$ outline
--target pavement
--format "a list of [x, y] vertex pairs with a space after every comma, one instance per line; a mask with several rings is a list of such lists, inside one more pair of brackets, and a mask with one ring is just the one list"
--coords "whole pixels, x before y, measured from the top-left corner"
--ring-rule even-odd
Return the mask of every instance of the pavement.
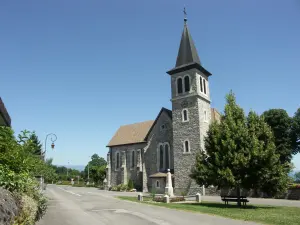
[[[49, 198], [49, 205], [46, 215], [36, 225], [112, 225], [180, 225], [188, 223], [190, 225], [220, 225], [253, 225], [257, 223], [236, 220], [204, 214], [182, 211], [133, 202], [116, 199], [115, 196], [137, 196], [137, 193], [114, 192], [99, 190], [95, 188], [74, 187], [66, 186], [48, 185], [45, 193]], [[209, 196], [204, 196], [205, 200]]]

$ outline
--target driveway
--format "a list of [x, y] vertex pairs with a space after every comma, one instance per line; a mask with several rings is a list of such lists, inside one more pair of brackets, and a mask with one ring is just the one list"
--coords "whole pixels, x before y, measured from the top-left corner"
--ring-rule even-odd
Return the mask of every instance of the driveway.
[[50, 198], [48, 210], [43, 219], [37, 225], [95, 225], [147, 225], [180, 225], [188, 223], [190, 225], [198, 224], [199, 225], [231, 225], [256, 224], [256, 223], [234, 220], [221, 217], [208, 215], [199, 213], [195, 213], [182, 211], [132, 202], [125, 201], [117, 199], [113, 196], [120, 195], [138, 195], [135, 193], [124, 193], [101, 191], [94, 188], [80, 188], [65, 186], [47, 185], [46, 195]]

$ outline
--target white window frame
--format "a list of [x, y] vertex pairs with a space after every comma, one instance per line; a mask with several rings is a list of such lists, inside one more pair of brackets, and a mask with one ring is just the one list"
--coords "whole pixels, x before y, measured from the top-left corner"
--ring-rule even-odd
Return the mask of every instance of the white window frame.
[[[183, 142], [183, 153], [187, 154], [191, 152], [190, 150], [191, 146], [190, 145], [190, 141], [187, 139], [186, 138]], [[188, 143], [188, 148], [189, 148], [187, 152], [185, 145], [185, 144], [186, 140]]]
[[208, 95], [207, 82], [208, 81], [204, 78], [203, 77], [204, 82], [203, 83], [203, 93], [204, 95]]
[[[203, 87], [203, 79], [201, 75], [198, 76], [200, 76], [199, 85], [199, 89], [200, 93], [204, 93], [203, 90], [204, 90]], [[201, 89], [202, 86], [202, 91]]]
[[[170, 144], [167, 142], [166, 141], [163, 145], [164, 153], [164, 169], [171, 169], [171, 161], [170, 162], [171, 158], [170, 155], [171, 153]], [[166, 144], [168, 147], [168, 152], [169, 150], [168, 154], [169, 162], [169, 166], [170, 168], [166, 168], [166, 157], [165, 159], [166, 151], [165, 153], [166, 147], [165, 149]]]
[[204, 122], [208, 122], [208, 119], [207, 110], [204, 110]]
[[[187, 108], [185, 108], [183, 109], [182, 110], [181, 114], [182, 118], [182, 122], [189, 122], [189, 112]], [[184, 113], [185, 109], [187, 113], [187, 120], [184, 120]]]
[[[191, 86], [192, 88], [191, 81], [191, 76], [189, 74], [185, 74], [187, 75], [184, 75], [183, 80], [183, 93], [190, 93], [191, 91]], [[185, 91], [185, 77], [189, 77], [189, 82], [190, 90], [189, 91]]]
[[[184, 80], [181, 76], [177, 76], [179, 77], [176, 77], [176, 81], [175, 86], [176, 84], [175, 90], [176, 88], [176, 96], [181, 95], [184, 93]], [[181, 78], [182, 80], [182, 93], [178, 93], [178, 79]]]

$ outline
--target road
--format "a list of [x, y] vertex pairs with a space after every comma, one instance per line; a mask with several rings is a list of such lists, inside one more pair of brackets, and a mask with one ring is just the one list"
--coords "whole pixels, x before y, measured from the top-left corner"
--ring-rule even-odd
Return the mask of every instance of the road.
[[[103, 191], [92, 188], [78, 188], [65, 186], [47, 185], [46, 195], [50, 198], [47, 213], [40, 222], [39, 220], [38, 225], [121, 225], [180, 225], [188, 223], [190, 225], [198, 224], [199, 225], [253, 225], [257, 223], [239, 221], [211, 215], [181, 211], [132, 202], [120, 200], [114, 197], [115, 195], [119, 195], [123, 193]], [[127, 193], [126, 195], [133, 195], [133, 193]]]

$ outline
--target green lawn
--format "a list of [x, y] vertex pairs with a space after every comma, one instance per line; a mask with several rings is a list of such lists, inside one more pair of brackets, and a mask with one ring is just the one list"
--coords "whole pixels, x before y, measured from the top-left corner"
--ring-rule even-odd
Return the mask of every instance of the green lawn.
[[[249, 205], [243, 208], [239, 208], [235, 205], [224, 206], [225, 204], [209, 202], [203, 202], [198, 204], [194, 203], [169, 203], [171, 204], [149, 202], [150, 198], [144, 198], [144, 204], [149, 204], [157, 206], [164, 207], [181, 210], [210, 214], [236, 219], [249, 221], [253, 221], [265, 224], [288, 225], [300, 225], [300, 208], [294, 207], [281, 207], [277, 206], [255, 205]], [[119, 199], [127, 200], [137, 202], [137, 197], [130, 197], [120, 196]]]

